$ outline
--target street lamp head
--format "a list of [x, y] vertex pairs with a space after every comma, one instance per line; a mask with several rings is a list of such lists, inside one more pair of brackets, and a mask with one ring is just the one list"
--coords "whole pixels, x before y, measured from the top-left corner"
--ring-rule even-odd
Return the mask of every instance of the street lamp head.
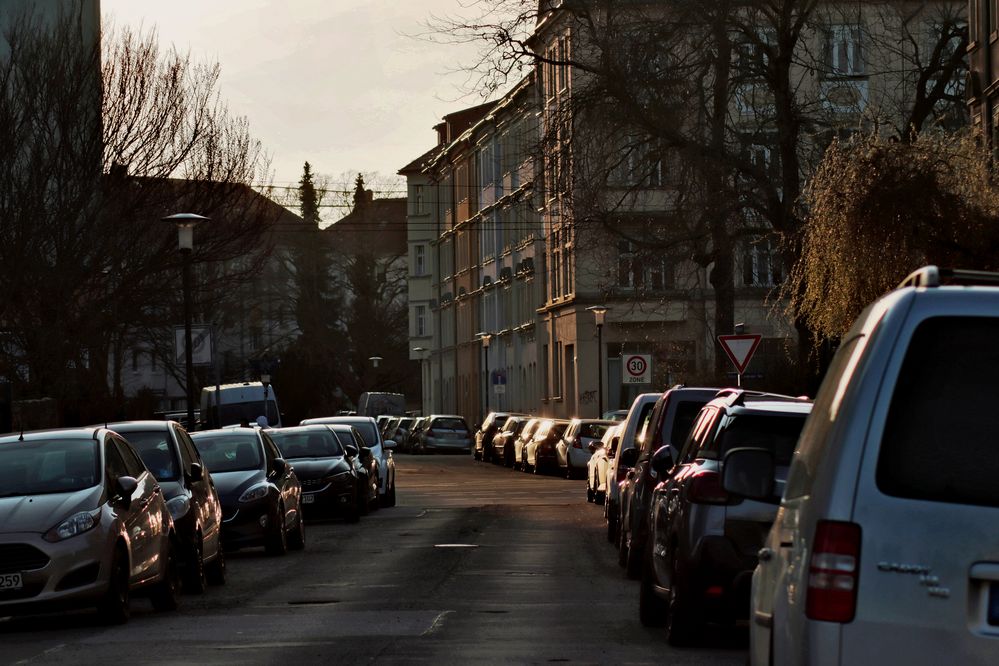
[[482, 341], [482, 343], [484, 348], [489, 348], [492, 335], [487, 332], [480, 332], [475, 335]]
[[210, 218], [192, 213], [179, 213], [162, 218], [162, 221], [171, 222], [175, 224], [178, 230], [178, 245], [179, 249], [188, 251], [193, 250], [193, 228], [197, 223], [210, 220]]
[[586, 308], [586, 310], [591, 311], [595, 318], [595, 322], [598, 327], [602, 326], [605, 320], [605, 316], [609, 308], [601, 305], [591, 306]]
[[422, 347], [415, 347], [411, 349], [414, 352], [421, 353], [425, 351], [426, 351], [426, 349]]
[[379, 362], [383, 360], [382, 357], [378, 356], [373, 356], [368, 358], [368, 360], [372, 362], [374, 368], [378, 368]]

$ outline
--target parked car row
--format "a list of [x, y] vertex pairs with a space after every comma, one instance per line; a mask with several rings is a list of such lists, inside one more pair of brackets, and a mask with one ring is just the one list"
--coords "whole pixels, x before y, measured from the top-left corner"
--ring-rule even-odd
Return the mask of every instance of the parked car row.
[[128, 621], [132, 594], [147, 594], [157, 610], [175, 610], [182, 590], [201, 594], [209, 584], [224, 584], [226, 576], [225, 552], [240, 548], [262, 546], [272, 556], [306, 548], [306, 518], [342, 517], [352, 522], [374, 507], [395, 504], [395, 466], [391, 454], [394, 442], [381, 440], [373, 419], [365, 417], [316, 418], [292, 428], [229, 427], [190, 434], [176, 421], [131, 421], [96, 427], [30, 432], [0, 438], [0, 616], [93, 606], [109, 624]]
[[464, 418], [457, 415], [435, 414], [424, 417], [386, 417], [383, 422], [382, 431], [384, 437], [393, 439], [398, 443], [400, 452], [423, 454], [442, 452], [468, 453], [472, 447], [472, 437], [471, 432]]

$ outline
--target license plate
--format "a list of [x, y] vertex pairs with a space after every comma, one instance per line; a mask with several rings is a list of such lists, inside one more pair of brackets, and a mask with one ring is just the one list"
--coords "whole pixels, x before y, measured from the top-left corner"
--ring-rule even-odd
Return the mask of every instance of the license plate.
[[315, 502], [315, 496], [311, 494], [304, 494], [302, 497], [302, 503], [305, 504], [311, 504]]
[[22, 589], [23, 585], [22, 576], [20, 573], [15, 573], [11, 574], [0, 574], [0, 590], [17, 590]]

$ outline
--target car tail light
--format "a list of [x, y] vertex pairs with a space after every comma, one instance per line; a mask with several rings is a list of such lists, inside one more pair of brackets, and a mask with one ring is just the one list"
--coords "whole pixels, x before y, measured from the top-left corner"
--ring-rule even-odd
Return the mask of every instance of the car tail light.
[[578, 449], [582, 449], [583, 448], [581, 439], [575, 439], [572, 444], [572, 448]]
[[854, 523], [831, 521], [820, 521], [817, 526], [810, 560], [806, 606], [806, 617], [815, 620], [844, 623], [852, 621], [855, 615], [861, 536], [860, 526]]
[[722, 488], [720, 474], [712, 470], [700, 470], [692, 475], [686, 496], [690, 502], [700, 504], [726, 504], [729, 500], [729, 494]]

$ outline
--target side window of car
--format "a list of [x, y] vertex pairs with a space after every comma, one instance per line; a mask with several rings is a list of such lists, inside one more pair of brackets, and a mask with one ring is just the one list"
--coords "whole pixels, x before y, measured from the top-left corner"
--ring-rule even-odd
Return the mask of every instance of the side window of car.
[[653, 452], [661, 446], [662, 439], [660, 432], [661, 424], [665, 410], [666, 400], [661, 397], [655, 404], [649, 419], [648, 432], [642, 442], [640, 458], [649, 458]]
[[685, 464], [694, 460], [699, 449], [705, 433], [710, 427], [715, 417], [717, 410], [714, 408], [704, 408], [691, 430], [690, 434], [685, 442], [678, 461], [681, 464]]
[[179, 428], [173, 427], [171, 430], [177, 442], [184, 473], [190, 474], [191, 464], [199, 461], [197, 454], [192, 451], [193, 447], [193, 443], [189, 443], [185, 432]]
[[125, 476], [131, 476], [120, 453], [115, 445], [113, 438], [108, 437], [105, 442], [105, 475], [110, 488], [114, 487], [112, 484], [119, 478]]

